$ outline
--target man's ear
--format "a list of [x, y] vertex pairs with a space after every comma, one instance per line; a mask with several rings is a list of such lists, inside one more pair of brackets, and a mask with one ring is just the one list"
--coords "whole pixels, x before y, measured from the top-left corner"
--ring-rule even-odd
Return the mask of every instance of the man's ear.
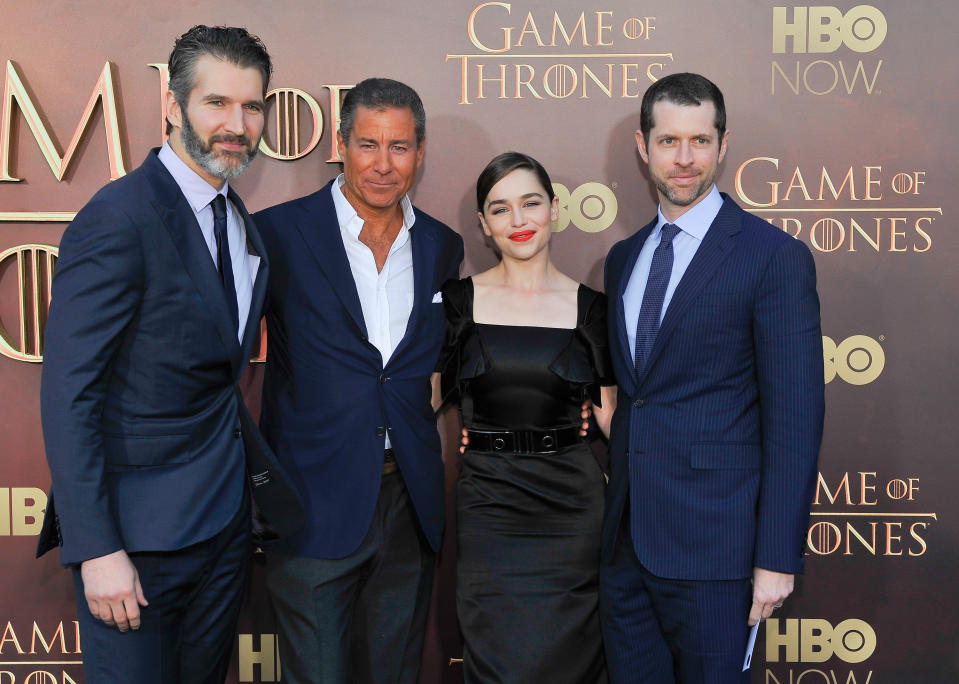
[[171, 125], [178, 128], [182, 128], [182, 110], [172, 91], [167, 90], [164, 104], [166, 119]]
[[639, 152], [644, 162], [648, 164], [649, 160], [645, 137], [640, 129], [635, 132], [635, 136]]

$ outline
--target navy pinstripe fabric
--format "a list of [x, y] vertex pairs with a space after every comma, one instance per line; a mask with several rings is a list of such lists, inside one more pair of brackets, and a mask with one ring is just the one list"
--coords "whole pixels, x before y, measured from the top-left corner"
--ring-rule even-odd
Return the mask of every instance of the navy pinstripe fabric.
[[620, 396], [610, 435], [611, 480], [607, 492], [607, 520], [604, 526], [604, 558], [609, 558], [628, 496], [635, 551], [643, 565], [659, 576], [686, 579], [729, 579], [749, 577], [754, 566], [785, 572], [800, 572], [824, 411], [823, 362], [814, 263], [806, 245], [741, 210], [728, 196], [673, 295], [643, 370], [636, 377], [625, 328], [622, 295], [640, 249], [655, 222], [613, 247], [606, 262], [606, 285], [610, 303], [609, 336]]
[[[690, 666], [680, 634], [691, 624], [712, 639], [733, 629], [737, 640], [743, 636], [748, 608], [735, 608], [755, 566], [785, 573], [800, 573], [824, 415], [823, 358], [814, 262], [807, 246], [744, 211], [725, 195], [724, 203], [671, 298], [642, 370], [635, 372], [624, 317], [623, 294], [642, 246], [655, 226], [655, 221], [612, 248], [606, 262], [606, 290], [609, 297], [609, 338], [619, 393], [610, 433], [610, 473], [603, 533], [602, 614], [612, 681], [671, 682], [668, 665], [653, 666], [649, 674], [636, 678], [657, 648], [651, 642], [664, 638], [678, 681], [733, 682], [741, 676], [728, 654], [739, 650], [738, 644], [726, 650], [722, 666], [709, 655]], [[664, 600], [685, 587], [689, 590], [680, 601]], [[648, 632], [651, 610], [660, 631]]]

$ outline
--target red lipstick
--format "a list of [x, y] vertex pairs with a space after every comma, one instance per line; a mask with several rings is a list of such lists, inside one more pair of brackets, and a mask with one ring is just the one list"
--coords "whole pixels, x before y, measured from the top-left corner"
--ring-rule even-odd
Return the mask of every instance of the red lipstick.
[[530, 230], [524, 230], [511, 233], [508, 237], [509, 239], [516, 242], [524, 242], [530, 240], [534, 236], [536, 231]]

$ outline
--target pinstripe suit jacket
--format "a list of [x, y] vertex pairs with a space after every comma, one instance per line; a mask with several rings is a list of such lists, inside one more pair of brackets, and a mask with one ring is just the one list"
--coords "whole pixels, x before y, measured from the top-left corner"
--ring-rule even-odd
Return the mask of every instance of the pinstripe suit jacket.
[[605, 265], [605, 285], [609, 298], [609, 339], [620, 392], [610, 434], [610, 478], [603, 535], [604, 560], [609, 561], [627, 504], [633, 543], [640, 562], [657, 576], [682, 579], [730, 579], [750, 577], [753, 566], [789, 573], [802, 572], [804, 543], [823, 425], [824, 385], [821, 332], [813, 257], [805, 245], [741, 209], [725, 194], [724, 203], [673, 295], [642, 376], [635, 376], [624, 318], [623, 295], [640, 251], [656, 221], [612, 247]]

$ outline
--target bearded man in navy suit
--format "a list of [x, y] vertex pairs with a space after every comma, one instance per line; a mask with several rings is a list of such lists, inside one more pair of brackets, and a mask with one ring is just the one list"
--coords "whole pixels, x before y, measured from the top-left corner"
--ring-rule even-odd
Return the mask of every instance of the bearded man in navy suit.
[[344, 173], [314, 194], [257, 213], [273, 268], [267, 304], [268, 348], [261, 425], [280, 461], [295, 477], [307, 506], [306, 524], [298, 536], [267, 551], [267, 583], [277, 615], [284, 681], [307, 684], [417, 681], [434, 569], [444, 518], [444, 473], [429, 384], [444, 337], [445, 320], [439, 289], [446, 280], [457, 276], [463, 253], [462, 239], [449, 228], [413, 206], [408, 195], [425, 153], [425, 115], [421, 99], [408, 85], [376, 77], [360, 82], [345, 95], [337, 139]]
[[187, 683], [204, 684], [225, 679], [251, 558], [251, 488], [264, 535], [294, 532], [301, 508], [236, 389], [258, 327], [268, 274], [266, 251], [240, 199], [227, 182], [249, 166], [264, 127], [264, 101], [272, 61], [260, 40], [241, 28], [196, 26], [178, 39], [169, 60], [169, 89], [165, 104], [169, 143], [151, 151], [142, 166], [100, 190], [69, 225], [61, 241], [46, 332], [41, 397], [44, 440], [53, 483], [37, 553], [59, 545], [61, 562], [73, 568], [87, 682]]
[[689, 73], [669, 75], [650, 86], [643, 98], [637, 144], [659, 196], [659, 217], [609, 251], [604, 275], [610, 306], [608, 333], [620, 392], [610, 434], [611, 472], [604, 525], [601, 576], [601, 614], [611, 681], [655, 684], [749, 682], [749, 673], [742, 670], [749, 625], [769, 616], [793, 590], [794, 574], [803, 570], [803, 553], [824, 413], [824, 377], [818, 300], [813, 258], [804, 244], [745, 212], [715, 188], [714, 179], [728, 145], [724, 96], [709, 79]]

